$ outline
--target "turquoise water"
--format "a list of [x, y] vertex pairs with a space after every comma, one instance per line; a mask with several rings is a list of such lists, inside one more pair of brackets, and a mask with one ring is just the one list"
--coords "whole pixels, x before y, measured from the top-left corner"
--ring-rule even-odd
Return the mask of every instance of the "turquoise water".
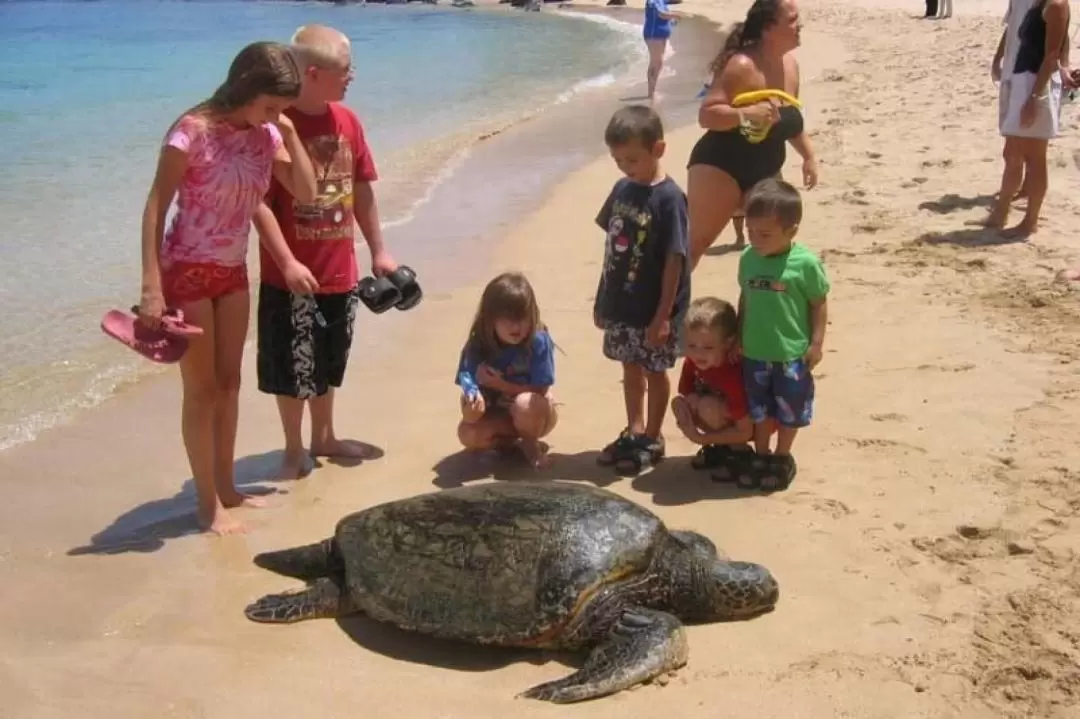
[[362, 116], [383, 180], [379, 189], [384, 221], [405, 232], [413, 208], [479, 134], [506, 126], [587, 88], [613, 83], [640, 58], [639, 28], [552, 12], [480, 11], [418, 5], [342, 5], [280, 2], [103, 0], [96, 2], [0, 2], [0, 153], [6, 168], [0, 175], [0, 244], [5, 274], [0, 286], [0, 449], [33, 436], [36, 431], [100, 400], [147, 365], [102, 336], [97, 323], [106, 308], [127, 306], [137, 299], [139, 219], [161, 135], [178, 113], [213, 92], [237, 50], [254, 39], [287, 40], [298, 26], [315, 21], [333, 25], [351, 37], [357, 76], [346, 102]]

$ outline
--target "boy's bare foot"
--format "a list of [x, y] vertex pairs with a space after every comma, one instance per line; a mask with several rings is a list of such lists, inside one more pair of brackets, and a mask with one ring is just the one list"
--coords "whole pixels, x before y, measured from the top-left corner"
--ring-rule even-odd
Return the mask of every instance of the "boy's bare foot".
[[1014, 227], [1007, 230], [1002, 233], [1005, 237], [1013, 239], [1025, 238], [1036, 233], [1038, 229], [1037, 221], [1025, 219]]
[[341, 440], [333, 437], [323, 442], [312, 444], [311, 457], [330, 457], [369, 460], [377, 458], [378, 454], [369, 445], [353, 440]]
[[264, 498], [254, 495], [244, 493], [235, 489], [225, 492], [219, 492], [219, 498], [223, 507], [229, 509], [239, 507], [258, 508], [267, 507], [267, 502]]
[[206, 512], [201, 507], [197, 513], [197, 520], [200, 528], [204, 531], [220, 536], [247, 533], [247, 527], [241, 522], [233, 518], [223, 506], [218, 506]]
[[1007, 213], [993, 212], [983, 219], [972, 223], [974, 224], [988, 229], [999, 230], [1003, 229], [1007, 218]]
[[298, 451], [286, 450], [283, 456], [281, 466], [279, 470], [279, 478], [283, 480], [297, 480], [307, 475], [310, 471], [310, 458], [307, 452], [302, 449]]
[[548, 446], [544, 443], [537, 440], [525, 439], [521, 439], [519, 445], [521, 450], [529, 464], [536, 469], [543, 469], [551, 466], [553, 462], [553, 458], [548, 454]]
[[1059, 280], [1070, 282], [1075, 282], [1080, 281], [1080, 269], [1067, 269], [1059, 272], [1057, 276]]

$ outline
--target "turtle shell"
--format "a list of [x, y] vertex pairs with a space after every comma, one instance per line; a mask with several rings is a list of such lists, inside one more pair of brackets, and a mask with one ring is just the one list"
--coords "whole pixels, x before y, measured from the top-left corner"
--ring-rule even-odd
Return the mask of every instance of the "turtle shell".
[[667, 531], [658, 517], [645, 508], [615, 494], [589, 485], [547, 481], [479, 484], [412, 497], [380, 505], [347, 516], [337, 524], [336, 539], [344, 561], [348, 589], [362, 611], [371, 618], [425, 634], [480, 643], [510, 646], [557, 646], [560, 630], [597, 590], [618, 579], [646, 573]]

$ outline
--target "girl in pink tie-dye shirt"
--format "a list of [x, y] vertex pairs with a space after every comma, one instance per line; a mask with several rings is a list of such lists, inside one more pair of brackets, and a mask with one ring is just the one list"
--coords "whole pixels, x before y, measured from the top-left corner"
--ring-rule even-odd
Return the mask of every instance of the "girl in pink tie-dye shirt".
[[[256, 42], [244, 48], [233, 61], [226, 80], [209, 99], [182, 115], [167, 132], [143, 215], [140, 321], [155, 328], [167, 306], [183, 310], [186, 320], [203, 328], [203, 334], [192, 340], [180, 363], [183, 388], [182, 433], [198, 495], [199, 526], [220, 534], [242, 531], [244, 527], [229, 516], [227, 508], [258, 502], [235, 489], [233, 469], [241, 363], [250, 311], [246, 259], [251, 218], [274, 176], [302, 203], [314, 200], [316, 187], [311, 163], [290, 121], [281, 113], [298, 97], [302, 76], [289, 48], [273, 42]], [[269, 238], [267, 248], [284, 267], [299, 272], [285, 243]], [[167, 230], [164, 220], [174, 197], [177, 211]]]

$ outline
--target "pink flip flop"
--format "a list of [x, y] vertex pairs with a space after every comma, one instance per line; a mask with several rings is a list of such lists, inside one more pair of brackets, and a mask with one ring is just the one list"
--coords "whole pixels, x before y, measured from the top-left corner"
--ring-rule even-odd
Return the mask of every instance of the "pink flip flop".
[[[161, 319], [161, 327], [164, 332], [179, 337], [188, 338], [200, 336], [204, 333], [202, 328], [184, 321], [183, 311], [178, 308], [166, 310]], [[135, 304], [130, 310], [137, 320], [139, 312], [139, 307]]]
[[103, 332], [151, 361], [164, 364], [171, 364], [179, 361], [187, 349], [188, 344], [187, 337], [201, 334], [201, 329], [184, 323], [178, 312], [163, 317], [162, 329], [158, 330], [151, 329], [142, 324], [137, 317], [114, 309], [106, 313], [101, 320], [101, 328]]

